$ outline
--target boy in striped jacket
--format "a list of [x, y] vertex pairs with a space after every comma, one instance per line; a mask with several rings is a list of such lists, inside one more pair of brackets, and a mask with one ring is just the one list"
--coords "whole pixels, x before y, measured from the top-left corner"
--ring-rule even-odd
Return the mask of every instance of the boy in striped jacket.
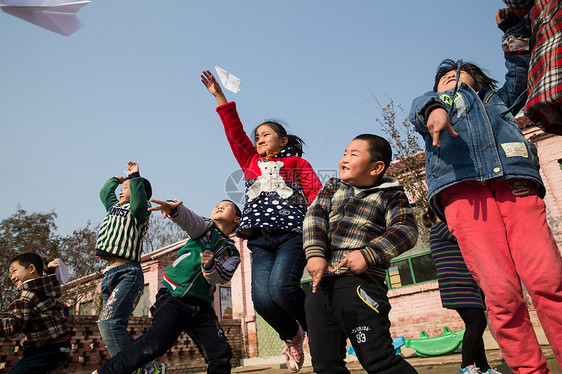
[[240, 254], [229, 237], [239, 225], [241, 214], [240, 210], [231, 200], [223, 200], [213, 208], [210, 219], [203, 218], [182, 205], [182, 201], [170, 201], [150, 200], [160, 206], [149, 209], [162, 211], [164, 218], [170, 218], [188, 234], [189, 238], [183, 247], [178, 251], [176, 260], [165, 270], [162, 283], [165, 287], [161, 288], [156, 297], [156, 302], [150, 309], [153, 317], [152, 324], [146, 333], [141, 336], [117, 355], [101, 365], [93, 374], [129, 374], [134, 369], [167, 352], [176, 342], [181, 333], [185, 331], [199, 348], [209, 366], [207, 372], [217, 374], [230, 373], [232, 352], [212, 306], [213, 296], [217, 284], [225, 284], [231, 279], [240, 262]]
[[[107, 261], [107, 266], [101, 286], [102, 291], [103, 307], [98, 320], [98, 326], [103, 340], [111, 356], [114, 356], [135, 340], [127, 330], [128, 321], [143, 291], [144, 285], [143, 271], [140, 264], [143, 238], [148, 228], [150, 212], [147, 210], [150, 206], [149, 200], [152, 193], [150, 182], [140, 176], [138, 163], [128, 162], [126, 167], [127, 177], [116, 176], [108, 180], [100, 191], [100, 197], [105, 207], [107, 213], [99, 231], [96, 246], [96, 255]], [[121, 188], [117, 198], [115, 191], [120, 184]]]

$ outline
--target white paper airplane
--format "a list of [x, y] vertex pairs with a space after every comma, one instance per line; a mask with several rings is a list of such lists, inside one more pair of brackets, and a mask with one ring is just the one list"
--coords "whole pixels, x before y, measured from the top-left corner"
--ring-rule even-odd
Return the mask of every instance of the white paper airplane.
[[215, 69], [223, 86], [227, 89], [235, 93], [237, 93], [240, 91], [239, 86], [240, 86], [241, 80], [227, 71], [215, 65]]
[[79, 19], [75, 15], [82, 7], [91, 2], [89, 0], [73, 2], [68, 2], [68, 0], [0, 0], [0, 6], [4, 12], [51, 31], [67, 36], [71, 35], [83, 26]]

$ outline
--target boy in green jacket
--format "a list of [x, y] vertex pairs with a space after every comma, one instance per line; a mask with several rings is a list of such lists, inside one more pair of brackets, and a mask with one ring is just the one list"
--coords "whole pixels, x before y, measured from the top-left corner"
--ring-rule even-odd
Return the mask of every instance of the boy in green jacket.
[[148, 209], [152, 211], [158, 210], [162, 212], [164, 218], [170, 218], [189, 234], [189, 238], [183, 248], [179, 250], [176, 261], [165, 270], [163, 282], [164, 287], [159, 290], [155, 304], [150, 308], [154, 319], [149, 330], [118, 354], [102, 364], [95, 373], [104, 374], [127, 374], [168, 351], [175, 343], [183, 330], [192, 338], [199, 348], [209, 366], [208, 373], [230, 373], [232, 353], [212, 305], [215, 284], [225, 284], [231, 279], [240, 262], [240, 254], [229, 237], [239, 224], [241, 215], [239, 208], [231, 200], [224, 200], [212, 209], [211, 219], [203, 218], [182, 205], [182, 201], [170, 201], [150, 200], [159, 206]]

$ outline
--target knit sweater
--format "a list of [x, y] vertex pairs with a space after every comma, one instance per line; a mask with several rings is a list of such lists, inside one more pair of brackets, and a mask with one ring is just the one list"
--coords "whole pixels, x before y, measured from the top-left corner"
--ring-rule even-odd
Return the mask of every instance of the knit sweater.
[[142, 177], [135, 177], [130, 179], [130, 202], [120, 205], [115, 193], [116, 188], [120, 185], [117, 178], [112, 178], [107, 181], [100, 191], [100, 197], [106, 209], [107, 213], [98, 233], [98, 238], [95, 246], [97, 255], [101, 257], [115, 256], [138, 262], [140, 262], [142, 250], [142, 241], [148, 229], [148, 225], [150, 213], [147, 209], [151, 206], [147, 199]]
[[[344, 255], [356, 250], [360, 250], [368, 266], [368, 272], [384, 281], [385, 271], [389, 266], [391, 259], [410, 249], [416, 244], [418, 233], [417, 226], [412, 209], [402, 188], [395, 178], [383, 177], [380, 184], [363, 190], [356, 194], [353, 186], [336, 178], [331, 179], [319, 193], [316, 199], [309, 208], [304, 221], [303, 230], [304, 247], [307, 259], [314, 257], [325, 257], [329, 266], [335, 268], [343, 260]], [[339, 274], [350, 274], [352, 271], [343, 266]], [[335, 274], [327, 272], [327, 276]]]

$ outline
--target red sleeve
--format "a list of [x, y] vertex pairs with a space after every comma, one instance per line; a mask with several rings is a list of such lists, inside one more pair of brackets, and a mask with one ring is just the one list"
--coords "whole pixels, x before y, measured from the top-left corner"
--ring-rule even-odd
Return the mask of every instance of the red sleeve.
[[230, 102], [220, 106], [216, 109], [224, 126], [226, 136], [232, 151], [237, 161], [243, 170], [249, 168], [251, 160], [256, 153], [254, 145], [245, 132], [237, 112], [235, 102]]
[[301, 166], [299, 176], [300, 184], [307, 199], [310, 204], [315, 200], [316, 196], [321, 188], [322, 188], [322, 184], [318, 177], [316, 173], [308, 161], [301, 159]]

